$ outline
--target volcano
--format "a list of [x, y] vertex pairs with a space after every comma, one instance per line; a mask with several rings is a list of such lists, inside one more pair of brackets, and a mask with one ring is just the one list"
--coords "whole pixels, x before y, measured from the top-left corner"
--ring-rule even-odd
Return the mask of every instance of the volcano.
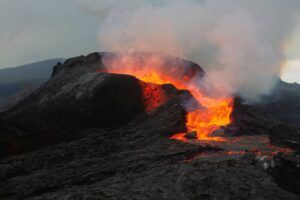
[[0, 115], [1, 180], [0, 197], [4, 199], [70, 199], [74, 198], [93, 199], [268, 199], [299, 199], [299, 158], [298, 151], [300, 144], [299, 134], [296, 129], [261, 112], [254, 106], [246, 104], [240, 97], [218, 95], [205, 87], [205, 71], [196, 63], [171, 56], [153, 53], [116, 53], [102, 52], [72, 58], [54, 66], [51, 78], [26, 98]]

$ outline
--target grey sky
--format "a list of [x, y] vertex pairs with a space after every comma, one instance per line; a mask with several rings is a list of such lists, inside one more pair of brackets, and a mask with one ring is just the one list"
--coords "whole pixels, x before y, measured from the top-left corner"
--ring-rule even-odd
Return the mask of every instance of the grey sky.
[[88, 53], [93, 51], [97, 51], [99, 47], [97, 43], [97, 33], [99, 29], [100, 20], [86, 12], [73, 0], [25, 0], [0, 0], [0, 68], [9, 67], [50, 58], [75, 56]]
[[[0, 0], [0, 68], [11, 67], [46, 59], [62, 57], [65, 58], [89, 53], [95, 51], [101, 50], [97, 37], [104, 17], [114, 4], [124, 4], [125, 0], [32, 0]], [[294, 60], [299, 59], [298, 54], [300, 51], [300, 43], [298, 33], [291, 42], [291, 47], [287, 49], [287, 56]], [[296, 80], [300, 82], [300, 74], [294, 74], [300, 72], [293, 67], [293, 71], [286, 72], [292, 75], [294, 82]], [[149, 2], [149, 0], [128, 0], [125, 5], [134, 7], [137, 2]], [[162, 0], [153, 0], [153, 4], [159, 4]], [[283, 77], [291, 77], [291, 75]]]

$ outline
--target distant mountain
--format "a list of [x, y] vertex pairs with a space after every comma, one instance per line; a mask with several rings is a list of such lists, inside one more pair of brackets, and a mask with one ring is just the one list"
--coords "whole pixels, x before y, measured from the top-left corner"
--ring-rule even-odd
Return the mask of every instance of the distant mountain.
[[64, 60], [60, 58], [55, 59], [51, 59], [21, 66], [10, 68], [1, 69], [0, 72], [0, 110], [3, 110], [13, 105], [20, 100], [26, 96], [36, 88], [38, 87], [50, 77], [52, 70], [53, 66], [59, 62]]

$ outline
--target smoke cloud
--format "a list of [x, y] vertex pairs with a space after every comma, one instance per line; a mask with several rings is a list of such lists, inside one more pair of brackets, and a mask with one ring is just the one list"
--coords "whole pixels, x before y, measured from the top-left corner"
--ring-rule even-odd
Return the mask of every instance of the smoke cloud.
[[158, 0], [154, 1], [138, 0], [124, 1], [120, 0], [104, 1], [100, 0], [96, 1], [81, 1], [81, 5], [95, 14], [106, 12], [103, 16], [104, 20], [101, 25], [98, 40], [103, 51], [123, 51], [130, 52], [137, 51], [158, 52], [182, 57], [198, 62], [209, 73], [205, 80], [222, 95], [228, 95], [239, 94], [250, 102], [257, 101], [262, 95], [266, 95], [272, 90], [281, 71], [281, 65], [285, 60], [283, 47], [293, 33], [300, 5], [300, 1], [296, 0], [238, 0], [217, 1], [213, 0]]

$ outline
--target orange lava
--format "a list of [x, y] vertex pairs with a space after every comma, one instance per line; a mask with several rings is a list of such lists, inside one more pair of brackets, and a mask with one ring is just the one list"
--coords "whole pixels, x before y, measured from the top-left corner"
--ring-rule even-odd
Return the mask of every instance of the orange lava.
[[[184, 89], [189, 91], [199, 103], [202, 107], [201, 109], [190, 112], [187, 115], [187, 119], [186, 124], [188, 132], [195, 131], [197, 132], [197, 139], [202, 140], [214, 140], [219, 141], [224, 139], [218, 137], [214, 137], [210, 136], [211, 133], [228, 124], [231, 122], [230, 116], [233, 109], [232, 102], [232, 97], [220, 98], [213, 98], [206, 96], [201, 92], [199, 87], [190, 79], [194, 78], [186, 75], [178, 76], [174, 77], [174, 68], [162, 67], [160, 58], [156, 59], [151, 58], [149, 62], [143, 60], [142, 64], [130, 57], [112, 61], [108, 65], [107, 72], [111, 73], [132, 75], [145, 82], [157, 84], [173, 84], [178, 89]], [[178, 133], [171, 138], [186, 141], [185, 134], [187, 133]], [[164, 97], [156, 98], [158, 102], [156, 106], [160, 104], [163, 101]], [[150, 109], [154, 106], [150, 106], [146, 109]], [[148, 92], [144, 91], [144, 96]], [[157, 93], [155, 94], [159, 95], [161, 94]]]

